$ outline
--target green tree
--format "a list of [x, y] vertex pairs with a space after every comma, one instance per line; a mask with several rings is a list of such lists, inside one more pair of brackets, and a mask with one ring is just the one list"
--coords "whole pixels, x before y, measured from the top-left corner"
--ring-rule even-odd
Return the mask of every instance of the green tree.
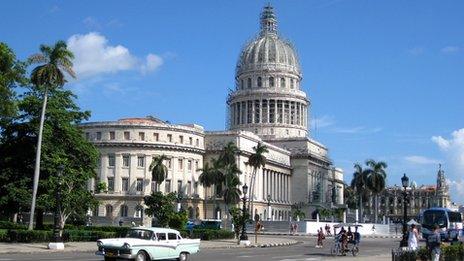
[[160, 186], [167, 176], [168, 172], [168, 168], [164, 165], [164, 161], [168, 160], [167, 156], [163, 154], [163, 155], [156, 156], [154, 157], [150, 166], [150, 170], [152, 174], [152, 181], [156, 181], [157, 186]]
[[305, 218], [305, 213], [301, 210], [303, 205], [303, 203], [301, 202], [299, 203], [295, 203], [291, 206], [292, 212], [292, 218], [296, 220]]
[[237, 146], [232, 142], [228, 142], [224, 148], [223, 149], [220, 155], [219, 160], [222, 164], [223, 166], [227, 165], [236, 164], [236, 158], [239, 153], [239, 150]]
[[366, 164], [369, 168], [369, 174], [367, 178], [367, 186], [374, 196], [374, 222], [377, 223], [378, 219], [378, 195], [385, 189], [386, 183], [386, 179], [387, 175], [386, 172], [387, 164], [382, 161], [377, 162], [371, 159], [366, 161]]
[[[201, 171], [201, 174], [200, 174], [198, 179], [201, 185], [207, 188], [211, 189], [212, 186], [216, 185], [215, 169], [207, 162], [205, 162], [203, 168], [197, 171]], [[205, 203], [205, 217], [207, 217], [207, 211], [206, 213], [207, 207]], [[206, 193], [205, 196], [205, 201], [209, 200], [208, 199]], [[216, 198], [214, 194], [215, 193], [211, 193], [214, 199]]]
[[167, 227], [170, 221], [176, 213], [174, 209], [174, 203], [177, 197], [176, 193], [172, 192], [165, 195], [161, 192], [154, 192], [149, 196], [144, 196], [144, 202], [147, 207], [145, 212], [148, 216], [153, 217], [157, 220], [159, 226], [163, 227]]
[[5, 128], [8, 123], [17, 115], [17, 109], [15, 88], [19, 86], [24, 86], [28, 83], [28, 79], [25, 76], [25, 63], [17, 60], [13, 51], [9, 48], [7, 44], [0, 42], [0, 130]]
[[353, 177], [350, 184], [357, 196], [358, 200], [358, 204], [360, 219], [362, 223], [363, 221], [363, 197], [367, 192], [368, 191], [367, 184], [367, 179], [369, 172], [368, 170], [364, 170], [360, 164], [356, 163], [354, 165], [354, 170]]
[[244, 223], [245, 224], [250, 219], [250, 215], [249, 212], [247, 212], [243, 213], [243, 210], [237, 207], [232, 207], [229, 212], [231, 216], [232, 223], [234, 226], [234, 233], [237, 240], [237, 245], [240, 244], [240, 234]]
[[39, 182], [40, 170], [43, 128], [45, 119], [45, 115], [47, 104], [48, 92], [54, 89], [60, 88], [66, 83], [65, 74], [66, 73], [74, 78], [75, 74], [72, 68], [72, 60], [74, 57], [73, 53], [67, 49], [67, 44], [63, 41], [59, 41], [53, 46], [41, 45], [40, 48], [41, 53], [33, 55], [29, 58], [30, 63], [36, 63], [41, 64], [33, 69], [31, 75], [31, 81], [42, 94], [43, 100], [37, 141], [35, 165], [33, 184], [32, 203], [31, 202], [30, 217], [29, 230], [33, 230], [33, 223], [36, 204], [36, 199]]
[[250, 180], [249, 199], [249, 208], [253, 213], [254, 206], [253, 206], [255, 186], [255, 182], [258, 169], [265, 166], [266, 162], [266, 158], [264, 154], [269, 152], [266, 146], [260, 142], [256, 145], [258, 146], [253, 147], [254, 153], [253, 153], [249, 156], [247, 164], [251, 166], [253, 170], [252, 176]]
[[356, 196], [355, 192], [353, 188], [345, 184], [343, 193], [345, 202], [347, 205], [349, 209], [354, 209], [357, 207]]

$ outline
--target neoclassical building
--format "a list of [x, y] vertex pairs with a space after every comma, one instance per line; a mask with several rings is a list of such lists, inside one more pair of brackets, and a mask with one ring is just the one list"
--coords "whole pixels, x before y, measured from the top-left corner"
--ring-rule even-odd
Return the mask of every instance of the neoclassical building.
[[[449, 187], [446, 182], [446, 178], [444, 172], [440, 166], [437, 173], [436, 185], [422, 185], [418, 186], [416, 182], [412, 181], [410, 186], [407, 189], [409, 200], [409, 202], [406, 202], [408, 211], [407, 215], [410, 217], [416, 217], [424, 210], [433, 207], [442, 207], [447, 208], [451, 207], [452, 201], [451, 203], [449, 192]], [[404, 189], [401, 187], [396, 185], [391, 187], [387, 187], [379, 196], [379, 214], [391, 220], [403, 220], [403, 193]], [[374, 201], [370, 200], [365, 203], [365, 214], [369, 215], [374, 213]]]
[[[235, 89], [229, 92], [226, 102], [227, 110], [227, 130], [210, 132], [195, 124], [183, 125], [174, 125], [155, 118], [132, 118], [109, 122], [95, 122], [82, 125], [87, 136], [100, 150], [101, 158], [97, 181], [92, 181], [89, 186], [92, 190], [99, 181], [107, 183], [108, 189], [95, 194], [102, 204], [94, 214], [100, 222], [114, 222], [119, 219], [128, 220], [140, 218], [143, 207], [143, 196], [158, 189], [164, 192], [181, 192], [185, 195], [180, 201], [183, 209], [188, 210], [190, 218], [222, 218], [226, 216], [224, 205], [214, 188], [203, 188], [198, 182], [199, 171], [204, 163], [218, 156], [222, 148], [231, 141], [241, 150], [235, 161], [242, 172], [240, 176], [241, 182], [249, 184], [252, 170], [246, 163], [258, 142], [264, 144], [269, 150], [265, 167], [258, 170], [254, 194], [253, 213], [266, 220], [288, 220], [291, 216], [291, 205], [297, 203], [305, 211], [307, 218], [317, 208], [331, 208], [344, 207], [343, 192], [344, 187], [342, 170], [333, 166], [327, 147], [310, 137], [308, 129], [310, 100], [302, 87], [302, 71], [295, 48], [291, 43], [281, 37], [277, 29], [277, 19], [272, 7], [268, 5], [263, 10], [260, 17], [260, 30], [256, 37], [245, 45], [239, 56], [236, 68]], [[160, 185], [152, 184], [149, 168], [152, 156], [167, 154], [169, 174], [166, 182]]]

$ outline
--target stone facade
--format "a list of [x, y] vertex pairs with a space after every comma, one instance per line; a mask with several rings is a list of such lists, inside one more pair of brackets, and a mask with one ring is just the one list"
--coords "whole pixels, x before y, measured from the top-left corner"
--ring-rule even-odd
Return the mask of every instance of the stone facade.
[[[101, 203], [94, 215], [98, 223], [113, 223], [122, 221], [140, 221], [143, 207], [143, 197], [156, 190], [185, 194], [181, 202], [182, 208], [188, 210], [190, 218], [226, 218], [225, 207], [221, 198], [216, 195], [215, 188], [203, 188], [198, 182], [199, 171], [205, 162], [217, 157], [227, 142], [233, 142], [239, 149], [240, 153], [235, 160], [242, 173], [240, 177], [241, 183], [249, 184], [253, 169], [245, 163], [258, 143], [263, 143], [268, 149], [266, 166], [257, 171], [254, 195], [253, 214], [257, 214], [264, 220], [288, 220], [291, 216], [291, 208], [294, 203], [300, 205], [308, 218], [315, 208], [344, 207], [343, 192], [344, 187], [342, 170], [334, 167], [325, 146], [309, 137], [308, 128], [310, 100], [301, 88], [302, 74], [297, 55], [293, 45], [280, 37], [277, 31], [277, 20], [271, 6], [266, 6], [261, 14], [259, 35], [242, 49], [236, 70], [236, 89], [230, 93], [227, 99], [228, 117], [228, 131], [206, 132], [198, 125], [175, 125], [153, 118], [132, 118], [109, 122], [86, 123], [82, 125], [87, 139], [93, 142], [100, 151], [101, 157], [97, 180], [89, 182], [89, 189], [94, 190]], [[165, 154], [170, 158], [166, 164], [169, 170], [167, 180], [159, 187], [151, 182], [149, 165], [153, 156]], [[109, 190], [97, 193], [95, 187], [100, 181], [108, 184]], [[151, 220], [145, 219], [147, 225]]]
[[[433, 207], [443, 207], [447, 208], [451, 207], [451, 202], [449, 194], [449, 188], [446, 182], [444, 172], [440, 167], [437, 173], [437, 181], [435, 185], [425, 185], [417, 186], [416, 182], [411, 182], [411, 185], [407, 189], [409, 200], [407, 209], [408, 211], [407, 215], [411, 217], [416, 217], [424, 210]], [[387, 187], [379, 196], [379, 215], [384, 216], [392, 220], [403, 220], [403, 192], [405, 190], [401, 187], [396, 185], [391, 187]], [[364, 205], [365, 208], [364, 213], [368, 216], [374, 213], [374, 200], [368, 200]]]

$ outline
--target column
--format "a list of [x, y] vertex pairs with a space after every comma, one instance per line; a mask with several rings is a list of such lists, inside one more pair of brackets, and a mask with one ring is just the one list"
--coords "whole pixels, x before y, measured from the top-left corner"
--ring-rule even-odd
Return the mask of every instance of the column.
[[252, 107], [251, 112], [252, 116], [251, 119], [251, 123], [256, 123], [255, 120], [255, 116], [256, 106], [254, 98], [251, 103]]
[[269, 108], [270, 110], [270, 103], [269, 105], [270, 101], [271, 100], [267, 100], [266, 104], [268, 105], [266, 105], [267, 109], [267, 122], [264, 123], [269, 123], [270, 122], [269, 118], [270, 114]]
[[99, 179], [100, 177], [100, 182], [105, 182], [107, 185], [108, 161], [108, 156], [109, 155], [105, 154], [101, 156], [100, 164], [99, 169], [100, 167], [100, 174]]
[[248, 101], [245, 101], [245, 116], [244, 123], [247, 124], [248, 124]]
[[115, 158], [114, 177], [114, 192], [116, 193], [120, 193], [122, 189], [121, 188], [121, 173], [122, 159], [122, 155], [121, 153], [117, 153], [116, 155], [115, 153]]
[[273, 196], [271, 197], [273, 197], [273, 201], [276, 201], [277, 197], [276, 188], [277, 188], [276, 183], [276, 174], [273, 170], [272, 173], [272, 181], [273, 193], [272, 191]]

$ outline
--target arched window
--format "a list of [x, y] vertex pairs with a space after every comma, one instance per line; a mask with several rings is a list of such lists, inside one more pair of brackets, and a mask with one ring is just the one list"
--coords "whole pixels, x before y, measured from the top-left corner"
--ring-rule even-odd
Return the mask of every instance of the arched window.
[[141, 205], [137, 205], [135, 208], [134, 217], [136, 218], [140, 218], [142, 217], [143, 207]]
[[113, 213], [113, 207], [110, 205], [106, 205], [105, 209], [106, 213], [107, 218], [108, 217], [112, 217]]
[[247, 81], [247, 88], [249, 88], [249, 90], [252, 86], [252, 82], [251, 78], [248, 78]]
[[294, 87], [294, 79], [291, 79], [290, 82], [290, 86], [292, 90]]
[[194, 211], [192, 207], [188, 207], [188, 217], [189, 219], [193, 219], [194, 217]]
[[275, 82], [274, 77], [270, 77], [269, 80], [269, 86], [271, 87], [275, 87]]
[[258, 87], [262, 87], [262, 79], [263, 78], [259, 77], [257, 79], [257, 85]]
[[195, 212], [195, 218], [198, 219], [200, 218], [200, 211], [199, 207], [196, 207]]
[[123, 217], [127, 217], [128, 215], [128, 206], [124, 205], [122, 205], [120, 211], [120, 216]]
[[281, 78], [280, 82], [281, 80], [280, 87], [285, 88], [285, 83], [286, 85], [285, 81], [285, 78]]

